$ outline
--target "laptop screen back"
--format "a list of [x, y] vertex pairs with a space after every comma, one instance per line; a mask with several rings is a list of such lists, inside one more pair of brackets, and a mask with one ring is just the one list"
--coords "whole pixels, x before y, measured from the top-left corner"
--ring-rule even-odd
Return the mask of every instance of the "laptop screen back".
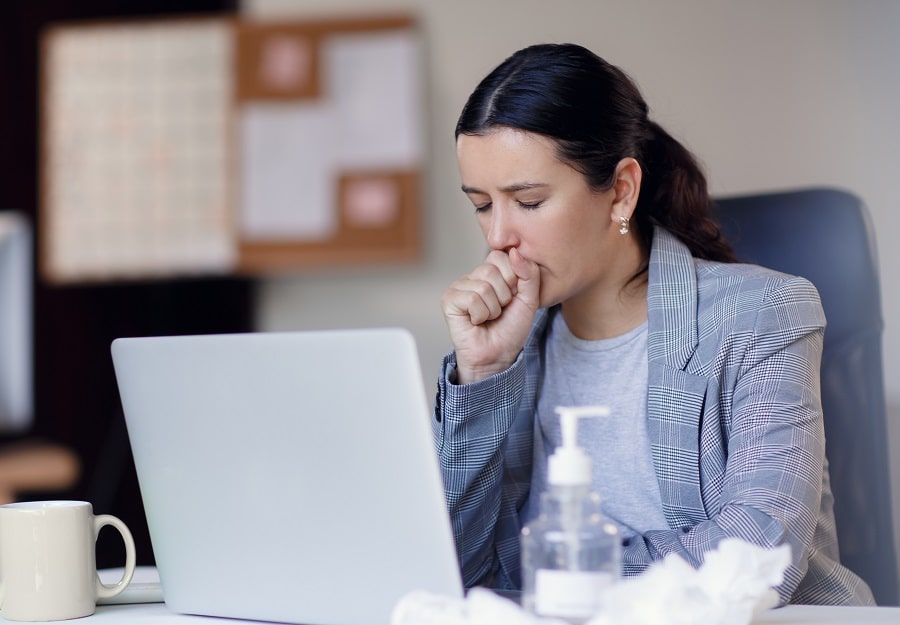
[[177, 612], [322, 625], [386, 624], [397, 599], [415, 588], [461, 597], [462, 587], [431, 434], [427, 403], [414, 341], [404, 329], [326, 331], [116, 339], [111, 349], [158, 569], [167, 605]]

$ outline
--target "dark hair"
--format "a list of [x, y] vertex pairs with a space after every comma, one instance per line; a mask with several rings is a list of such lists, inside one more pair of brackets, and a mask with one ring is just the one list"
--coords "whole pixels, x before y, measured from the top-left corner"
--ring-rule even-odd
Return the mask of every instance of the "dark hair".
[[607, 190], [613, 186], [616, 166], [623, 158], [632, 157], [640, 164], [643, 174], [638, 203], [631, 220], [648, 255], [655, 224], [665, 227], [686, 244], [694, 256], [705, 259], [731, 262], [736, 259], [713, 216], [713, 202], [709, 196], [705, 177], [695, 158], [684, 146], [648, 117], [649, 109], [634, 82], [621, 70], [583, 47], [573, 44], [540, 44], [525, 48], [513, 54], [483, 79], [469, 98], [457, 123], [456, 134], [479, 135], [499, 126], [515, 128], [543, 135], [553, 140], [558, 147], [560, 158], [582, 173], [594, 190]]

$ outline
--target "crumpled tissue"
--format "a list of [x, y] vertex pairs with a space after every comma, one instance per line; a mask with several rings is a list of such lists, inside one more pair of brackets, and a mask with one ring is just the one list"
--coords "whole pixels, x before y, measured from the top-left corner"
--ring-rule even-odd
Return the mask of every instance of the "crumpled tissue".
[[[619, 581], [604, 594], [602, 611], [587, 621], [588, 625], [747, 625], [757, 614], [778, 605], [778, 596], [774, 588], [783, 582], [784, 573], [790, 562], [790, 547], [786, 545], [773, 549], [765, 549], [734, 537], [720, 542], [716, 550], [708, 552], [701, 566], [696, 570], [675, 553], [652, 565], [641, 575]], [[565, 621], [532, 615], [512, 601], [484, 588], [472, 588], [463, 600], [424, 591], [415, 591], [402, 597], [394, 607], [390, 625], [563, 625]]]
[[775, 587], [782, 583], [785, 570], [790, 562], [790, 547], [786, 545], [773, 549], [762, 548], [739, 539], [726, 539], [720, 542], [716, 550], [707, 553], [701, 566], [696, 570], [676, 554], [670, 554], [638, 576], [621, 581], [604, 596], [603, 611], [589, 621], [589, 625], [643, 625], [653, 623], [665, 623], [669, 625], [746, 625], [756, 615], [777, 605], [779, 600]]

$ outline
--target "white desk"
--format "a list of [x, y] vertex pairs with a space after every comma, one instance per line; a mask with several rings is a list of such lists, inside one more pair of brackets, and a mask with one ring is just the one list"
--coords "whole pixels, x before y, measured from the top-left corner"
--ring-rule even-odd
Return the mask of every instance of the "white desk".
[[[862, 608], [811, 606], [788, 606], [767, 613], [753, 621], [753, 625], [900, 625], [900, 607], [882, 608]], [[70, 622], [74, 625], [137, 625], [161, 623], [167, 625], [259, 625], [259, 622], [183, 615], [172, 612], [163, 603], [99, 606], [95, 615]]]
[[[900, 625], [900, 607], [860, 608], [820, 606], [789, 606], [769, 611], [753, 621], [753, 625]], [[140, 625], [161, 623], [165, 625], [260, 625], [260, 621], [253, 621], [186, 615], [173, 612], [162, 603], [136, 603], [98, 606], [95, 615], [76, 620], [60, 622], [73, 625]], [[158, 582], [159, 578], [155, 567], [137, 567], [134, 582]], [[116, 581], [121, 577], [121, 569], [105, 569], [99, 573], [106, 584]], [[14, 623], [4, 619], [0, 616], [0, 623]]]
[[900, 607], [885, 607], [871, 608], [849, 607], [815, 606], [801, 606], [797, 605], [771, 610], [753, 621], [753, 625], [900, 625]]

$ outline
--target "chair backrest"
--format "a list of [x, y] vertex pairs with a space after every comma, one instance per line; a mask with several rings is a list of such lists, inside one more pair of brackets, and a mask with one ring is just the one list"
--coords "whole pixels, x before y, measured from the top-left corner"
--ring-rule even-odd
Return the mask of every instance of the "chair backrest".
[[793, 191], [717, 198], [718, 218], [739, 259], [810, 279], [819, 291], [827, 321], [821, 368], [822, 398], [826, 443], [842, 563], [865, 579], [880, 605], [898, 604], [897, 558], [894, 543], [882, 353], [883, 324], [880, 288], [874, 236], [867, 210], [858, 197], [837, 189], [813, 188]]

